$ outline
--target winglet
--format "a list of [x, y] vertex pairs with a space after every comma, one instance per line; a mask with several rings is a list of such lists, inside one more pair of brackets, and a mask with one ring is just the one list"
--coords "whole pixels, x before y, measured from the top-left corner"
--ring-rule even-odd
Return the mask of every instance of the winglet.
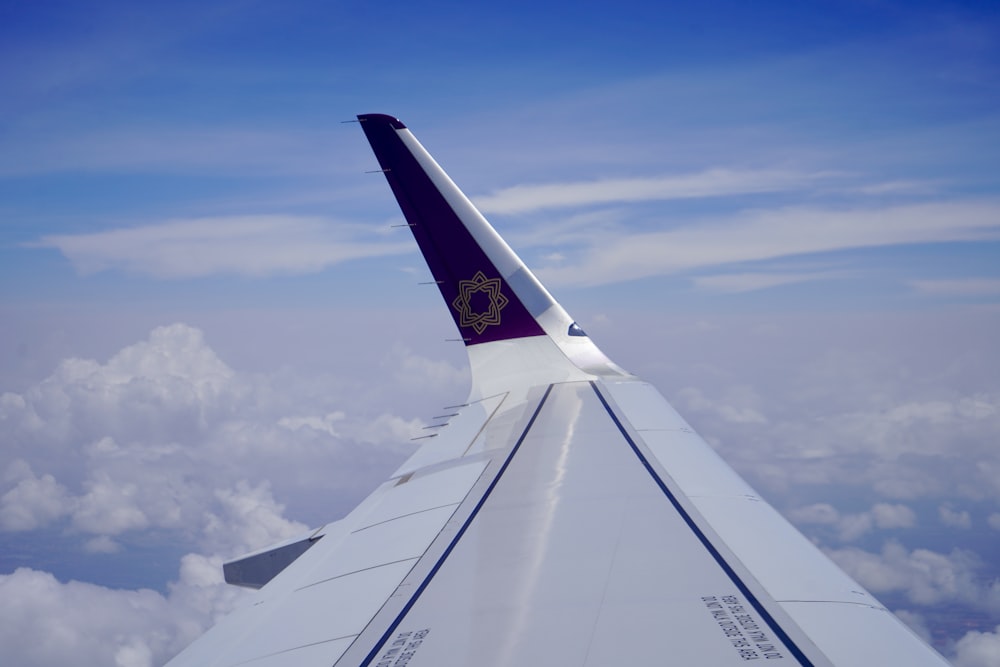
[[392, 190], [468, 349], [486, 343], [547, 336], [577, 368], [591, 372], [623, 372], [600, 352], [400, 120], [381, 114], [363, 114], [358, 118]]
[[[399, 120], [385, 115], [361, 115], [359, 119], [363, 128], [434, 278], [464, 340], [470, 345], [499, 340], [541, 335], [545, 333], [534, 317], [553, 303], [548, 293], [533, 293], [526, 289], [527, 304], [511, 285], [510, 268], [516, 270], [521, 263], [472, 205], [423, 149]], [[476, 238], [476, 227], [482, 232], [493, 232]], [[492, 253], [486, 251], [493, 244]]]

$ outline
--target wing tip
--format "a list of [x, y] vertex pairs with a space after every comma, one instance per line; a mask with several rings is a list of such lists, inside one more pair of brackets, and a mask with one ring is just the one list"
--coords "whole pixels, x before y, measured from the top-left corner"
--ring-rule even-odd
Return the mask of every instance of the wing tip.
[[372, 113], [368, 114], [358, 114], [357, 117], [358, 121], [364, 123], [380, 123], [386, 125], [395, 130], [406, 129], [406, 125], [402, 123], [399, 119], [391, 115], [376, 113]]

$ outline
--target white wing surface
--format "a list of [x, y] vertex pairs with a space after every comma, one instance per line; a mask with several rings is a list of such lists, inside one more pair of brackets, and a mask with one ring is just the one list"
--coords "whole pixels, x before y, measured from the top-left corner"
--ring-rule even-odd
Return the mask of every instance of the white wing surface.
[[450, 421], [348, 516], [315, 531], [226, 565], [227, 581], [260, 589], [250, 600], [169, 663], [172, 667], [203, 666], [400, 667], [479, 665], [741, 665], [758, 660], [780, 665], [944, 665], [945, 661], [819, 551], [735, 474], [652, 387], [614, 365], [583, 333], [399, 120], [385, 115], [358, 117], [467, 347], [473, 375], [471, 395]]

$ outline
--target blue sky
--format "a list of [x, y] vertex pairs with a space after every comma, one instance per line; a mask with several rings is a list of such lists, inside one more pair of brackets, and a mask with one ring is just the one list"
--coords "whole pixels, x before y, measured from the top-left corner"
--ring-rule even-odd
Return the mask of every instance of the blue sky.
[[[1, 655], [5, 664], [159, 664], [238, 599], [217, 580], [220, 560], [344, 514], [408, 453], [410, 434], [466, 391], [465, 358], [435, 292], [418, 284], [427, 274], [384, 182], [353, 116], [378, 111], [400, 116], [610, 357], [653, 382], [733, 466], [836, 560], [960, 666], [985, 665], [1000, 655], [1000, 353], [1000, 14], [986, 3], [855, 1], [572, 4], [365, 3], [51, 3], [0, 8], [0, 521]], [[40, 639], [55, 621], [65, 630], [59, 643]]]

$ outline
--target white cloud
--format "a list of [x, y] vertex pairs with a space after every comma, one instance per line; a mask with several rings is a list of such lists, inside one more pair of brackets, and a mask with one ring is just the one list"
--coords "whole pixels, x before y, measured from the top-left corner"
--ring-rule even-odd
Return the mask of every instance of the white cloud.
[[113, 480], [109, 474], [99, 470], [85, 482], [86, 492], [79, 500], [79, 507], [74, 513], [74, 525], [82, 531], [105, 535], [117, 535], [127, 531], [145, 528], [150, 524], [150, 520], [138, 505], [138, 485], [129, 481]]
[[0, 642], [6, 663], [14, 665], [56, 665], [61, 664], [141, 666], [150, 667], [163, 663], [214, 622], [214, 611], [230, 610], [241, 595], [239, 591], [227, 591], [218, 584], [211, 587], [199, 586], [183, 575], [168, 598], [152, 590], [116, 590], [77, 581], [61, 583], [48, 573], [22, 568], [10, 574], [0, 576], [0, 595], [5, 601], [0, 607]]
[[1000, 663], [1000, 625], [992, 632], [970, 631], [956, 643], [953, 661], [954, 667], [994, 667]]
[[882, 530], [904, 528], [909, 528], [915, 525], [916, 519], [915, 512], [905, 505], [899, 504], [877, 503], [870, 511], [857, 514], [851, 514], [841, 517], [838, 523], [839, 533], [839, 539], [843, 542], [853, 541], [868, 533], [877, 527]]
[[85, 552], [94, 554], [99, 553], [107, 554], [118, 553], [122, 549], [121, 545], [106, 535], [101, 535], [87, 541], [82, 547]]
[[787, 512], [787, 516], [793, 521], [800, 524], [818, 524], [825, 525], [836, 524], [840, 519], [840, 513], [831, 505], [827, 503], [817, 503], [811, 505], [795, 508]]
[[719, 168], [692, 174], [664, 176], [653, 178], [611, 179], [579, 182], [513, 186], [491, 194], [474, 198], [477, 207], [485, 213], [519, 213], [554, 208], [589, 206], [616, 203], [728, 196], [732, 195], [790, 190], [799, 188], [814, 181], [822, 175], [773, 170], [743, 171]]
[[[724, 455], [744, 472], [775, 492], [795, 485], [840, 484], [872, 488], [884, 499], [906, 501], [932, 497], [984, 500], [1000, 495], [1000, 454], [995, 445], [1000, 428], [1000, 395], [981, 393], [921, 400], [906, 400], [904, 389], [859, 387], [853, 390], [843, 376], [844, 368], [838, 377], [788, 378], [790, 387], [800, 387], [810, 395], [773, 397], [760, 408], [769, 410], [767, 424], [746, 422], [742, 430], [726, 432], [724, 421], [712, 423], [712, 431], [725, 435], [719, 446]], [[828, 381], [835, 383], [841, 391], [828, 393], [816, 389]], [[771, 462], [781, 459], [782, 466], [771, 466]], [[754, 444], [753, 449], [744, 445], [749, 438]], [[890, 398], [886, 392], [896, 392], [896, 398]]]
[[37, 477], [25, 461], [19, 459], [9, 464], [7, 478], [17, 480], [16, 485], [0, 497], [0, 530], [13, 531], [27, 531], [42, 527], [69, 512], [73, 504], [65, 487], [59, 484], [50, 473]]
[[344, 419], [346, 415], [340, 411], [336, 411], [323, 416], [307, 416], [283, 417], [278, 421], [278, 425], [291, 430], [306, 428], [325, 433], [331, 436], [337, 436], [338, 434], [334, 425]]
[[221, 274], [252, 276], [313, 273], [347, 260], [405, 253], [414, 250], [411, 243], [389, 243], [380, 239], [371, 228], [332, 222], [310, 217], [276, 215], [185, 219], [129, 228], [122, 228], [86, 234], [45, 236], [35, 245], [59, 249], [80, 272], [87, 274], [107, 270], [119, 270], [162, 278], [190, 278]]
[[853, 191], [866, 195], [880, 196], [894, 194], [930, 194], [940, 190], [942, 184], [938, 182], [897, 180], [892, 180], [859, 187]]
[[356, 432], [356, 437], [362, 442], [377, 444], [391, 442], [408, 442], [419, 436], [426, 435], [427, 431], [422, 430], [427, 423], [419, 419], [407, 420], [392, 414], [383, 413], [370, 421]]
[[[379, 411], [357, 412], [360, 399], [350, 383], [335, 381], [320, 385], [279, 375], [267, 377], [236, 373], [218, 358], [199, 331], [181, 324], [155, 329], [148, 339], [122, 349], [105, 364], [83, 359], [66, 359], [51, 376], [20, 394], [6, 393], [0, 401], [0, 435], [7, 444], [0, 459], [7, 472], [0, 484], [0, 530], [30, 530], [61, 521], [75, 531], [87, 534], [85, 549], [102, 552], [117, 548], [119, 536], [149, 529], [168, 530], [185, 544], [225, 544], [242, 550], [264, 546], [235, 538], [207, 537], [208, 516], [221, 517], [236, 530], [229, 505], [239, 498], [254, 499], [261, 517], [277, 522], [288, 502], [317, 511], [316, 494], [329, 498], [374, 486], [402, 458], [422, 420]], [[311, 516], [314, 521], [326, 521], [348, 508], [326, 505], [333, 516]], [[259, 487], [263, 479], [271, 480], [271, 487]], [[353, 406], [351, 413], [337, 406]]]
[[467, 365], [458, 367], [444, 360], [431, 359], [416, 353], [404, 344], [396, 342], [383, 360], [383, 367], [391, 370], [396, 381], [410, 387], [421, 388], [430, 387], [439, 390], [449, 390], [458, 395], [468, 386], [470, 375]]
[[[303, 378], [295, 373], [246, 374], [225, 364], [196, 330], [180, 325], [157, 330], [149, 339], [129, 346], [106, 362], [69, 359], [49, 377], [19, 393], [0, 396], [0, 429], [11, 448], [0, 452], [0, 462], [12, 471], [0, 484], [0, 496], [29, 476], [40, 481], [50, 474], [70, 500], [55, 521], [75, 530], [74, 511], [91, 490], [105, 484], [110, 492], [92, 522], [106, 532], [79, 535], [80, 545], [94, 557], [117, 548], [125, 552], [148, 531], [156, 531], [204, 553], [184, 559], [184, 572], [164, 599], [171, 610], [187, 595], [196, 620], [190, 633], [161, 622], [160, 634], [191, 637], [226, 607], [217, 603], [221, 560], [343, 513], [414, 446], [407, 442], [427, 422], [405, 413], [394, 414], [358, 406], [396, 404], [391, 391], [458, 393], [459, 367], [418, 356], [402, 346], [386, 354], [387, 384], [360, 391], [354, 378]], [[771, 465], [775, 475], [808, 500], [810, 485], [836, 483], [870, 487], [876, 482], [917, 480], [950, 495], [958, 479], [980, 493], [997, 483], [991, 476], [999, 403], [992, 394], [925, 376], [915, 382], [912, 370], [890, 355], [899, 385], [879, 381], [881, 354], [825, 357], [806, 346], [812, 366], [791, 355], [786, 320], [768, 320], [782, 356], [758, 348], [767, 340], [710, 317], [687, 333], [670, 329], [670, 339], [685, 335], [699, 341], [693, 350], [670, 345], [667, 386], [700, 387], [675, 401], [685, 416], [710, 422], [727, 455], [735, 451], [757, 466]], [[848, 528], [845, 518], [861, 516], [855, 531], [903, 528], [916, 519], [902, 502], [874, 502], [864, 512], [838, 512], [832, 499], [828, 508], [812, 508], [813, 517], [836, 537]], [[765, 373], [725, 372], [706, 363], [705, 347], [717, 345], [724, 355], [759, 362]], [[149, 526], [113, 534], [115, 509], [140, 511]], [[138, 632], [139, 643], [124, 638], [115, 652], [142, 657], [145, 642], [155, 660], [164, 653]], [[944, 583], [936, 583], [937, 598], [982, 605], [987, 593], [946, 596]], [[693, 384], [677, 366], [678, 359], [697, 367], [705, 384]], [[752, 345], [752, 356], [739, 346], [734, 340]], [[19, 458], [28, 468], [10, 467]], [[271, 526], [258, 535], [255, 525]]]
[[883, 530], [913, 527], [916, 523], [916, 514], [908, 506], [900, 504], [877, 503], [869, 511], [858, 513], [842, 514], [829, 503], [818, 503], [794, 509], [788, 512], [788, 517], [796, 523], [805, 525], [812, 524], [833, 526], [836, 530], [838, 539], [842, 542], [853, 542], [876, 528]]
[[742, 262], [769, 260], [806, 254], [917, 243], [1000, 239], [1000, 205], [991, 200], [977, 201], [933, 202], [877, 208], [829, 209], [798, 207], [744, 212], [728, 219], [708, 221], [670, 230], [612, 236], [602, 231], [589, 241], [582, 235], [586, 246], [579, 260], [541, 268], [536, 272], [546, 284], [598, 285]]
[[285, 507], [275, 501], [266, 481], [254, 487], [242, 479], [232, 488], [216, 490], [214, 494], [220, 505], [218, 513], [206, 513], [202, 542], [204, 548], [213, 553], [242, 554], [305, 532], [309, 528], [305, 525], [282, 517]]
[[716, 275], [696, 276], [690, 278], [695, 287], [715, 292], [740, 293], [761, 290], [782, 285], [837, 278], [848, 275], [844, 272], [826, 271], [815, 271], [817, 272], [777, 273], [757, 272], [720, 274]]
[[995, 611], [1000, 608], [1000, 582], [984, 586], [978, 577], [983, 564], [973, 552], [957, 549], [945, 554], [926, 549], [908, 550], [897, 542], [888, 541], [878, 555], [852, 547], [825, 551], [837, 564], [864, 586], [877, 595], [889, 592], [902, 592], [912, 604], [928, 606], [949, 602], [957, 602]]
[[692, 387], [686, 387], [676, 392], [687, 409], [700, 412], [710, 412], [727, 422], [739, 424], [766, 424], [768, 419], [751, 404], [758, 402], [759, 397], [752, 390], [746, 387], [733, 388], [726, 397], [719, 401], [708, 399], [700, 389]]
[[943, 505], [939, 507], [939, 515], [941, 522], [950, 527], [966, 529], [971, 528], [971, 518], [968, 511], [959, 511], [953, 510], [949, 505]]
[[1000, 513], [992, 513], [988, 518], [987, 522], [990, 527], [996, 530], [1000, 531]]
[[873, 506], [871, 512], [877, 526], [882, 529], [905, 528], [913, 527], [916, 523], [916, 516], [912, 509], [905, 505], [900, 504], [879, 503]]
[[839, 539], [843, 542], [849, 542], [854, 541], [872, 530], [873, 526], [873, 520], [871, 515], [866, 513], [859, 514], [850, 514], [842, 517], [838, 523], [839, 531]]
[[181, 559], [176, 580], [169, 583], [166, 595], [148, 590], [115, 590], [89, 583], [57, 581], [50, 573], [24, 568], [0, 577], [0, 640], [6, 663], [22, 665], [89, 664], [99, 665], [160, 665], [233, 608], [245, 593], [222, 582], [222, 561], [306, 531], [307, 524], [288, 518], [286, 507], [293, 502], [320, 523], [338, 518], [401, 461], [422, 421], [384, 412], [360, 413], [336, 407], [358, 404], [353, 382], [300, 381], [281, 373], [265, 377], [237, 372], [221, 361], [196, 328], [177, 324], [153, 330], [148, 339], [123, 348], [105, 363], [84, 359], [65, 359], [49, 377], [19, 393], [0, 396], [0, 521], [2, 531], [28, 531], [61, 524], [65, 537], [79, 539], [79, 549], [95, 560], [114, 553], [119, 560], [148, 534], [194, 551]]

